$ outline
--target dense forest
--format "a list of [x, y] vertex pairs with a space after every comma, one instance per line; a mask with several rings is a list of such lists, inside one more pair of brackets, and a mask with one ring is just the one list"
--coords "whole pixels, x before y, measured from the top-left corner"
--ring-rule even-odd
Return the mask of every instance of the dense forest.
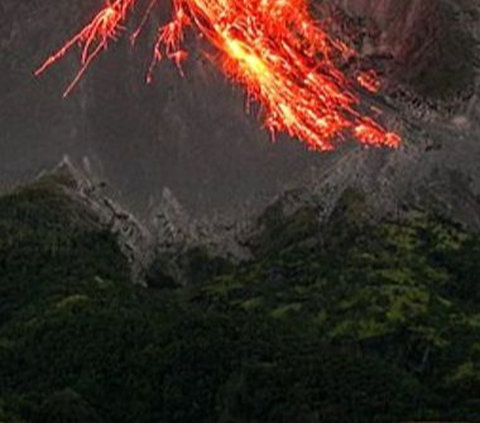
[[61, 186], [48, 178], [0, 197], [0, 423], [102, 422], [107, 423], [345, 423], [419, 421], [480, 421], [480, 237], [442, 216], [418, 210], [406, 211], [403, 219], [375, 221], [364, 218], [362, 193], [346, 191], [328, 222], [318, 222], [316, 210], [305, 208], [286, 218], [279, 207], [273, 204], [260, 219], [263, 231], [250, 241], [256, 259], [238, 266], [226, 264], [209, 273], [209, 260], [199, 251], [189, 270], [199, 282], [184, 287], [154, 279], [161, 276], [151, 273], [149, 289], [131, 284], [128, 265], [111, 233], [94, 216], [65, 194]]

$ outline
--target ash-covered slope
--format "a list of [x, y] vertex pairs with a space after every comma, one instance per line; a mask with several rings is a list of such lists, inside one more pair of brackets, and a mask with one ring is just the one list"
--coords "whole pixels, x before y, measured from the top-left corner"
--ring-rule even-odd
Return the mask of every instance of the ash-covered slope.
[[136, 48], [132, 49], [128, 40], [113, 44], [90, 70], [78, 89], [66, 100], [60, 99], [65, 85], [74, 75], [78, 65], [74, 56], [69, 57], [39, 80], [31, 75], [48, 55], [84, 24], [100, 2], [76, 0], [67, 2], [5, 0], [0, 6], [0, 156], [2, 160], [0, 183], [5, 186], [34, 175], [39, 169], [52, 167], [67, 153], [75, 162], [87, 154], [93, 167], [115, 186], [128, 204], [138, 211], [144, 211], [151, 200], [160, 201], [163, 187], [169, 187], [192, 210], [200, 212], [227, 207], [262, 192], [277, 192], [284, 184], [296, 179], [306, 166], [324, 163], [328, 158], [307, 152], [302, 145], [282, 139], [273, 144], [255, 117], [245, 114], [245, 99], [242, 91], [223, 79], [211, 63], [194, 48], [185, 69], [185, 80], [180, 76], [175, 66], [167, 62], [160, 64], [154, 84], [147, 86], [144, 81], [151, 55], [152, 27], [146, 29]]
[[94, 65], [75, 93], [66, 100], [61, 100], [62, 89], [78, 67], [74, 57], [69, 57], [41, 79], [35, 79], [31, 74], [50, 51], [58, 47], [89, 18], [98, 4], [95, 0], [63, 2], [3, 0], [0, 7], [0, 187], [7, 187], [56, 164], [65, 153], [76, 163], [87, 155], [94, 170], [110, 183], [124, 205], [145, 217], [154, 212], [167, 187], [191, 215], [197, 216], [217, 212], [257, 211], [274, 197], [289, 189], [307, 187], [331, 209], [337, 197], [349, 186], [359, 186], [373, 197], [372, 203], [383, 213], [412, 198], [424, 201], [427, 193], [446, 199], [453, 213], [466, 214], [468, 222], [478, 222], [475, 198], [478, 192], [478, 104], [473, 70], [475, 54], [474, 37], [478, 31], [478, 1], [463, 2], [414, 0], [402, 2], [379, 0], [338, 0], [347, 29], [354, 31], [366, 64], [377, 66], [385, 72], [388, 97], [373, 99], [384, 111], [385, 119], [404, 136], [405, 146], [398, 151], [368, 150], [346, 147], [333, 154], [319, 154], [305, 151], [302, 145], [283, 138], [272, 144], [254, 116], [245, 115], [243, 93], [225, 81], [205, 59], [194, 52], [186, 66], [186, 78], [182, 79], [170, 63], [160, 65], [154, 86], [142, 83], [151, 53], [148, 28], [134, 51], [125, 41], [114, 44]]

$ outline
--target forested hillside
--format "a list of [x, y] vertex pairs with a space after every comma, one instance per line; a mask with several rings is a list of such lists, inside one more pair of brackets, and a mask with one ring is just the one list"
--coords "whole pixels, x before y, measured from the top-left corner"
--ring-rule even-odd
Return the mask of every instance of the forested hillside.
[[276, 204], [269, 208], [258, 223], [264, 229], [249, 241], [256, 259], [238, 266], [227, 266], [213, 278], [206, 277], [203, 261], [198, 261], [199, 283], [184, 287], [152, 282], [150, 289], [132, 285], [128, 266], [112, 234], [92, 214], [66, 195], [58, 182], [48, 178], [0, 198], [0, 423], [74, 422], [137, 423], [246, 423], [389, 422], [431, 420], [480, 421], [480, 237], [443, 217], [418, 210], [409, 211], [402, 220], [374, 222], [365, 218], [361, 192], [346, 191], [328, 222], [319, 223], [316, 210], [305, 208], [286, 218]]

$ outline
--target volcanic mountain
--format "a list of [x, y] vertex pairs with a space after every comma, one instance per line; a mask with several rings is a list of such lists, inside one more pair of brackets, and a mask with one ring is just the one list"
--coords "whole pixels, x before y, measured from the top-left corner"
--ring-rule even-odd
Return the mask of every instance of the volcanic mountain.
[[201, 53], [206, 41], [190, 37], [186, 41], [190, 57], [184, 64], [184, 79], [172, 63], [159, 64], [153, 85], [144, 84], [158, 21], [168, 20], [168, 3], [163, 16], [153, 15], [133, 50], [128, 40], [111, 43], [68, 98], [62, 99], [63, 90], [78, 69], [78, 58], [73, 53], [37, 79], [32, 72], [95, 15], [104, 0], [0, 0], [0, 184], [0, 200], [0, 422], [209, 423], [350, 423], [448, 421], [480, 422], [480, 288], [480, 143], [480, 85], [479, 80], [480, 0], [311, 0], [311, 12], [328, 18], [330, 32], [358, 50], [359, 57], [340, 68], [349, 77], [367, 69], [376, 69], [383, 87], [376, 95], [359, 90], [364, 105], [373, 109], [384, 126], [402, 137], [399, 149], [367, 148], [347, 141], [329, 153], [308, 151], [302, 143], [282, 135], [273, 143], [257, 116], [257, 105], [247, 114], [243, 89], [230, 83]]
[[[251, 213], [288, 190], [304, 187], [331, 203], [348, 186], [359, 186], [376, 200], [371, 202], [382, 211], [395, 211], [404, 201], [431, 202], [453, 210], [468, 223], [478, 224], [479, 154], [478, 133], [478, 85], [476, 76], [479, 1], [462, 2], [417, 0], [398, 2], [386, 0], [349, 0], [326, 2], [336, 24], [335, 31], [353, 41], [361, 54], [361, 65], [377, 68], [384, 77], [382, 94], [366, 99], [383, 111], [383, 120], [403, 137], [403, 146], [395, 151], [360, 148], [348, 144], [331, 153], [313, 152], [282, 135], [273, 143], [254, 113], [245, 114], [245, 96], [242, 89], [225, 80], [206, 58], [194, 49], [185, 65], [185, 78], [181, 77], [173, 64], [162, 62], [155, 75], [155, 84], [145, 85], [144, 80], [151, 54], [151, 44], [155, 23], [147, 26], [135, 50], [125, 41], [114, 43], [93, 65], [75, 93], [66, 99], [61, 99], [62, 90], [79, 66], [73, 54], [40, 79], [31, 74], [47, 56], [90, 19], [99, 6], [96, 1], [24, 1], [4, 0], [0, 6], [0, 153], [2, 160], [0, 171], [0, 187], [5, 188], [16, 184], [57, 163], [66, 153], [78, 165], [98, 175], [108, 183], [110, 193], [144, 218], [161, 202], [164, 188], [168, 188], [188, 211], [195, 216], [207, 216], [213, 213]], [[325, 2], [313, 2], [312, 9], [324, 8]], [[202, 41], [190, 39], [186, 43], [194, 44]], [[169, 12], [166, 4], [165, 20]]]

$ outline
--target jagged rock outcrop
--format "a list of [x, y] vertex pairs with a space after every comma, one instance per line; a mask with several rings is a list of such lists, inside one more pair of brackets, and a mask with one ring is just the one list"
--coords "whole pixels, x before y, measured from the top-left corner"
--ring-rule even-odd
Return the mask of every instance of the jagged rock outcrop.
[[[195, 278], [204, 273], [214, 273], [219, 266], [232, 265], [248, 259], [250, 255], [248, 250], [240, 245], [239, 238], [241, 224], [224, 216], [202, 220], [195, 219], [190, 216], [175, 197], [170, 189], [164, 188], [160, 204], [152, 209], [151, 225], [155, 240], [154, 255], [156, 262], [152, 268], [156, 278], [166, 278], [182, 285], [198, 282]], [[192, 267], [201, 266], [193, 271]]]
[[97, 179], [95, 175], [88, 172], [89, 164], [86, 158], [82, 168], [73, 164], [67, 155], [52, 171], [42, 172], [37, 178], [50, 177], [61, 186], [67, 196], [90, 212], [104, 228], [110, 231], [116, 238], [121, 251], [127, 259], [131, 269], [133, 283], [145, 285], [154, 278], [182, 285], [198, 282], [198, 276], [209, 277], [221, 267], [237, 264], [251, 257], [249, 250], [241, 244], [241, 240], [245, 223], [240, 222], [226, 216], [220, 216], [216, 219], [196, 220], [189, 215], [168, 188], [164, 189], [160, 203], [152, 209], [150, 219], [143, 223], [123, 207], [107, 192], [105, 183]]
[[170, 189], [164, 187], [160, 204], [151, 211], [152, 215], [151, 219], [156, 240], [156, 247], [158, 252], [168, 254], [183, 250], [198, 240], [197, 228], [191, 223], [190, 218], [173, 194]]
[[104, 193], [105, 184], [96, 180], [93, 175], [89, 175], [74, 165], [66, 155], [63, 159], [49, 175], [55, 177], [61, 184], [68, 196], [91, 212], [98, 218], [99, 222], [115, 235], [121, 251], [127, 259], [132, 271], [132, 279], [134, 283], [145, 285], [145, 275], [152, 260], [152, 250], [153, 240], [149, 232], [137, 218]]
[[[307, 210], [315, 215], [319, 225], [327, 223], [332, 219], [345, 192], [358, 191], [364, 199], [363, 217], [373, 222], [388, 218], [400, 219], [413, 209], [437, 212], [475, 229], [480, 229], [480, 187], [475, 184], [474, 169], [465, 167], [463, 172], [450, 168], [445, 159], [440, 160], [445, 166], [439, 166], [437, 157], [429, 161], [430, 155], [445, 155], [443, 148], [433, 149], [425, 157], [425, 150], [430, 148], [428, 138], [421, 134], [418, 144], [402, 148], [393, 154], [385, 151], [374, 150], [367, 161], [361, 149], [354, 149], [335, 163], [330, 171], [312, 170], [308, 179], [300, 182], [297, 188], [287, 190], [266, 204], [262, 211], [245, 212], [243, 218], [223, 214], [200, 220], [190, 216], [170, 189], [164, 188], [160, 203], [152, 209], [148, 222], [143, 223], [121, 206], [105, 192], [105, 186], [91, 174], [73, 165], [67, 156], [52, 173], [70, 197], [96, 215], [100, 223], [116, 235], [121, 250], [131, 265], [133, 282], [157, 286], [195, 284], [210, 279], [227, 268], [255, 259], [259, 239], [275, 236], [276, 229], [288, 224], [290, 217]], [[453, 156], [451, 150], [447, 153], [452, 160], [460, 160], [463, 151], [459, 147]], [[311, 233], [313, 238], [322, 234]]]

